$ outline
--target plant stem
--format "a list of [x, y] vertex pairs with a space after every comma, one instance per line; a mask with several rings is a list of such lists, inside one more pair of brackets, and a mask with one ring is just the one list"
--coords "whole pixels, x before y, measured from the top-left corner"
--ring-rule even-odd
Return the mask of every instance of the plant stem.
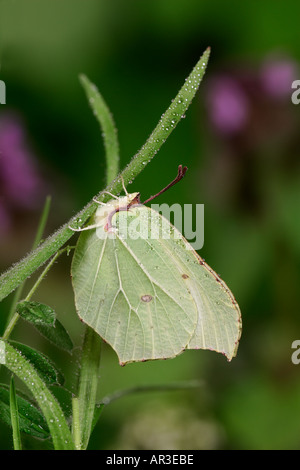
[[126, 396], [131, 394], [158, 391], [164, 391], [162, 392], [171, 391], [176, 391], [189, 389], [194, 388], [199, 388], [203, 386], [203, 381], [193, 380], [192, 381], [180, 382], [176, 382], [168, 384], [149, 385], [145, 385], [133, 387], [114, 392], [110, 395], [105, 397], [101, 400], [101, 404], [107, 405], [118, 399]]
[[[86, 324], [84, 340], [82, 348], [82, 356], [78, 392], [78, 402], [80, 426], [80, 440], [79, 444], [77, 435], [77, 444], [83, 449], [87, 448], [92, 428], [97, 395], [98, 379], [100, 363], [101, 339], [97, 333]], [[104, 141], [106, 161], [106, 177], [107, 185], [118, 176], [119, 168], [119, 146], [116, 128], [110, 111], [101, 95], [95, 86], [84, 75], [79, 78], [85, 90], [90, 104], [97, 119], [102, 129], [102, 134]], [[75, 413], [75, 430], [77, 417]]]
[[11, 419], [13, 434], [13, 438], [14, 450], [22, 450], [21, 440], [19, 426], [19, 417], [17, 401], [16, 392], [14, 383], [13, 376], [11, 377], [10, 390], [10, 405]]
[[[37, 280], [24, 300], [29, 301], [36, 290], [54, 263], [60, 255], [66, 251], [70, 251], [73, 247], [67, 246], [56, 253], [51, 260], [47, 265]], [[20, 316], [17, 312], [15, 312], [8, 325], [6, 328], [2, 338], [4, 340], [8, 339], [10, 335]]]
[[81, 431], [81, 436], [80, 440], [81, 444], [81, 449], [86, 449], [88, 444], [91, 432], [97, 394], [97, 390], [99, 375], [101, 344], [101, 337], [96, 333], [90, 327], [86, 326], [85, 330], [85, 334], [82, 351], [81, 365], [78, 394], [79, 408], [79, 415]]
[[38, 246], [42, 239], [43, 235], [45, 229], [49, 214], [51, 202], [51, 197], [49, 194], [46, 198], [46, 199], [42, 213], [40, 218], [36, 235], [33, 245], [32, 249], [34, 249]]
[[[204, 75], [210, 52], [209, 47], [198, 62], [173, 101], [144, 145], [122, 172], [106, 189], [115, 194], [119, 194], [122, 189], [122, 182], [120, 176], [122, 176], [125, 184], [132, 180], [140, 173], [156, 154], [166, 139], [176, 126], [185, 113], [195, 95], [197, 90]], [[18, 263], [14, 265], [0, 277], [0, 301], [8, 295], [21, 283], [54, 254], [69, 240], [74, 233], [69, 227], [74, 225], [77, 228], [85, 223], [95, 211], [97, 207], [96, 203], [92, 201], [89, 204], [51, 236], [42, 244]], [[98, 197], [102, 202], [106, 202], [109, 197], [104, 192], [100, 192]]]
[[81, 450], [81, 438], [80, 413], [79, 400], [77, 397], [73, 397], [72, 400], [72, 432], [75, 448], [77, 450]]
[[[39, 222], [36, 234], [35, 239], [32, 246], [32, 250], [36, 249], [40, 242], [42, 238], [48, 218], [49, 214], [51, 201], [51, 197], [47, 196], [42, 212]], [[14, 295], [11, 305], [7, 320], [7, 324], [10, 324], [12, 318], [15, 313], [16, 306], [21, 297], [23, 291], [25, 286], [25, 281], [19, 285]]]

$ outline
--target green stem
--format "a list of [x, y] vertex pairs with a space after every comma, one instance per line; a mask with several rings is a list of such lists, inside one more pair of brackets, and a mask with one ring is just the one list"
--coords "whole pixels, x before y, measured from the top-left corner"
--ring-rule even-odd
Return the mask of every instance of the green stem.
[[47, 195], [46, 199], [42, 213], [40, 218], [36, 235], [33, 245], [32, 249], [34, 249], [38, 246], [42, 239], [43, 235], [45, 229], [49, 214], [51, 202], [51, 196]]
[[77, 397], [73, 397], [72, 400], [72, 432], [75, 448], [77, 450], [81, 450], [81, 432], [80, 413], [79, 400]]
[[168, 384], [151, 385], [139, 386], [129, 388], [114, 392], [110, 395], [103, 397], [100, 403], [96, 404], [95, 411], [93, 422], [93, 428], [94, 428], [104, 408], [105, 407], [110, 404], [114, 401], [129, 395], [137, 393], [153, 392], [160, 391], [158, 392], [176, 391], [202, 387], [204, 385], [203, 381], [194, 380], [192, 381], [180, 382], [176, 382]]
[[[126, 185], [140, 173], [156, 154], [168, 136], [175, 128], [181, 118], [185, 113], [195, 95], [197, 90], [204, 75], [206, 66], [209, 58], [210, 49], [207, 49], [194, 68], [176, 97], [173, 101], [144, 145], [122, 172], [106, 189], [115, 194], [119, 194], [122, 189], [122, 184], [121, 175]], [[59, 250], [71, 237], [75, 233], [68, 227], [74, 225], [75, 228], [83, 225], [95, 211], [98, 206], [92, 201], [75, 216], [71, 218], [69, 222], [64, 225], [35, 250], [18, 263], [14, 265], [0, 277], [0, 301], [8, 295], [22, 282]], [[101, 191], [98, 196], [99, 200], [103, 202], [107, 201], [109, 197]]]
[[16, 324], [19, 318], [19, 314], [16, 312], [15, 312], [9, 323], [6, 328], [4, 333], [2, 337], [4, 340], [8, 339], [12, 332], [12, 331]]
[[114, 392], [110, 395], [105, 397], [101, 400], [101, 404], [106, 405], [110, 404], [114, 401], [124, 397], [128, 395], [139, 393], [151, 392], [156, 391], [164, 391], [162, 392], [171, 391], [176, 391], [203, 387], [203, 381], [193, 380], [192, 381], [180, 382], [176, 382], [168, 384], [149, 385], [133, 387]]
[[19, 418], [18, 407], [17, 403], [16, 392], [14, 383], [13, 376], [11, 377], [10, 390], [10, 405], [11, 419], [13, 434], [13, 438], [14, 450], [22, 450], [21, 440], [19, 426]]
[[29, 301], [34, 293], [35, 292], [42, 281], [57, 259], [60, 256], [65, 252], [69, 253], [69, 252], [76, 247], [66, 246], [65, 248], [61, 249], [55, 254], [51, 260], [47, 265], [33, 286], [28, 294], [25, 299], [25, 301]]
[[[60, 255], [66, 251], [68, 252], [74, 247], [67, 246], [56, 253], [51, 260], [47, 265], [37, 280], [28, 294], [24, 300], [29, 301], [36, 290], [52, 266]], [[6, 328], [4, 333], [2, 337], [4, 340], [8, 339], [10, 335], [20, 316], [17, 312], [15, 312], [8, 325]]]
[[83, 346], [82, 351], [81, 365], [78, 394], [80, 423], [81, 431], [81, 437], [80, 441], [81, 449], [86, 449], [87, 447], [92, 429], [92, 425], [97, 397], [97, 390], [99, 375], [101, 344], [101, 337], [96, 333], [90, 327], [86, 326]]
[[[42, 212], [39, 222], [36, 234], [35, 239], [32, 246], [32, 250], [36, 249], [40, 242], [42, 238], [48, 218], [49, 212], [50, 211], [51, 197], [47, 196]], [[11, 320], [15, 313], [16, 306], [22, 295], [25, 285], [25, 281], [19, 285], [14, 295], [11, 305], [7, 320], [7, 324], [10, 324]]]
[[[86, 449], [90, 438], [95, 411], [99, 373], [100, 361], [101, 337], [92, 329], [86, 325], [82, 353], [78, 392], [78, 412], [79, 416], [76, 415], [76, 407], [77, 403], [76, 398], [73, 403], [75, 414], [73, 417], [74, 425], [74, 432], [77, 431], [76, 436], [76, 444], [77, 448]], [[117, 177], [119, 170], [119, 147], [116, 128], [110, 111], [101, 95], [95, 86], [83, 75], [79, 78], [85, 90], [90, 104], [97, 119], [102, 129], [102, 134], [104, 141], [106, 161], [106, 168], [107, 172], [106, 177], [107, 185]], [[78, 428], [79, 426], [80, 442], [78, 443]], [[78, 419], [80, 424], [77, 423]]]
[[186, 79], [184, 84], [169, 107], [163, 115], [155, 128], [143, 146], [126, 167], [122, 175], [126, 185], [130, 180], [132, 181], [145, 167], [145, 165], [149, 163], [159, 150], [163, 144], [179, 122], [185, 117], [185, 113], [192, 101], [198, 89], [204, 75], [210, 54], [210, 48], [207, 48], [202, 56], [195, 66], [190, 74]]

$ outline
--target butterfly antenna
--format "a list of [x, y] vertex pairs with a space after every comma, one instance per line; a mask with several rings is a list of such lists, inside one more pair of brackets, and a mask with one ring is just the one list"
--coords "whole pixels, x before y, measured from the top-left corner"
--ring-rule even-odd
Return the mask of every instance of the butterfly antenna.
[[179, 165], [178, 168], [178, 173], [175, 179], [159, 192], [142, 203], [145, 204], [149, 202], [160, 195], [166, 191], [171, 187], [180, 181], [184, 176], [188, 168], [185, 166], [186, 167], [182, 167], [182, 165]]

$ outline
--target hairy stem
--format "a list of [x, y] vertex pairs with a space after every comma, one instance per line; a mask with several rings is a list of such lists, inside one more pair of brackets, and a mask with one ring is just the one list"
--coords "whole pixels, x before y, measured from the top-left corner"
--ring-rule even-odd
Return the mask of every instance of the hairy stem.
[[[32, 250], [36, 249], [42, 239], [42, 238], [48, 218], [49, 212], [50, 211], [51, 197], [47, 196], [41, 216], [39, 222], [34, 242], [32, 248]], [[7, 325], [9, 325], [13, 316], [15, 315], [16, 306], [22, 295], [25, 285], [25, 281], [19, 285], [13, 297], [10, 309], [7, 320]]]
[[[54, 263], [60, 255], [66, 251], [67, 251], [68, 254], [69, 252], [73, 247], [67, 246], [56, 253], [47, 265], [27, 295], [25, 299], [25, 301], [29, 301], [36, 290]], [[4, 340], [8, 339], [10, 335], [20, 316], [16, 311], [8, 323], [8, 324], [2, 337]]]

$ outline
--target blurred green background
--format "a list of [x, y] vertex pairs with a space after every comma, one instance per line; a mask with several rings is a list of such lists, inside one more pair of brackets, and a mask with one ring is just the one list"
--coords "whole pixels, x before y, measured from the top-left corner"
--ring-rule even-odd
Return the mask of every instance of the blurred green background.
[[[300, 367], [291, 362], [292, 342], [300, 337], [300, 220], [299, 216], [300, 188], [299, 140], [300, 108], [291, 102], [292, 81], [300, 78], [299, 2], [289, 0], [282, 2], [171, 0], [47, 0], [0, 0], [0, 78], [7, 86], [6, 104], [0, 107], [0, 269], [4, 270], [30, 250], [46, 194], [52, 194], [52, 207], [47, 229], [47, 235], [72, 216], [102, 188], [105, 182], [104, 150], [99, 129], [78, 80], [78, 75], [83, 72], [97, 85], [113, 113], [118, 128], [122, 168], [140, 148], [206, 47], [211, 45], [212, 53], [205, 78], [187, 114], [158, 154], [128, 189], [141, 192], [144, 199], [164, 187], [175, 175], [178, 164], [188, 165], [189, 170], [183, 182], [161, 196], [159, 203], [203, 203], [205, 207], [205, 242], [200, 254], [221, 276], [232, 290], [242, 310], [243, 332], [237, 357], [229, 364], [223, 356], [209, 351], [188, 351], [173, 360], [119, 366], [116, 355], [107, 345], [103, 345], [99, 398], [126, 387], [161, 384], [196, 379], [203, 381], [203, 386], [196, 390], [134, 394], [114, 402], [105, 409], [90, 442], [90, 449], [300, 449]], [[72, 357], [52, 347], [20, 320], [13, 336], [52, 356], [66, 375], [66, 386], [74, 392], [83, 327], [75, 313], [69, 272], [70, 258], [61, 258], [41, 285], [34, 299], [53, 306], [77, 345]], [[8, 428], [0, 423], [0, 449], [12, 448], [12, 439]], [[1, 303], [0, 325], [3, 330], [11, 298]], [[26, 446], [33, 448], [42, 447], [42, 443], [26, 437]], [[28, 289], [34, 280], [34, 276], [25, 284]], [[1, 381], [8, 376], [2, 371]]]

